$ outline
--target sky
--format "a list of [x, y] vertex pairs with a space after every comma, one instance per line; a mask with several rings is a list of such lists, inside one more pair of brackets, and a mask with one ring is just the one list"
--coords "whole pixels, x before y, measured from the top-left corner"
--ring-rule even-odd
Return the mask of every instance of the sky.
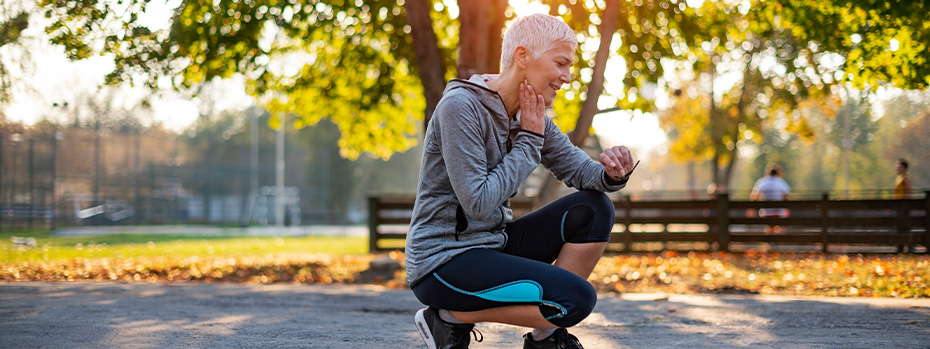
[[[104, 93], [99, 90], [104, 82], [104, 76], [113, 69], [112, 57], [99, 56], [76, 62], [68, 61], [61, 47], [49, 44], [43, 31], [45, 18], [34, 18], [24, 33], [26, 44], [32, 54], [34, 66], [25, 72], [10, 71], [28, 76], [26, 85], [15, 86], [13, 90], [13, 101], [5, 109], [7, 117], [13, 121], [20, 121], [30, 124], [44, 117], [67, 121], [69, 112], [73, 112], [74, 103], [86, 95], [111, 96], [113, 104], [129, 109], [149, 93], [147, 89], [125, 86], [107, 87], [114, 90]], [[659, 127], [655, 114], [624, 111], [599, 114], [594, 118], [593, 125], [604, 146], [625, 145], [645, 153], [658, 149], [667, 141], [666, 135]], [[152, 99], [151, 119], [162, 123], [166, 128], [177, 131], [185, 130], [197, 117], [200, 110], [207, 102], [197, 98], [188, 98], [172, 91], [160, 91]], [[244, 92], [244, 78], [240, 77], [213, 82], [212, 93], [209, 99], [214, 111], [246, 109], [254, 100]], [[179, 0], [171, 0], [166, 3], [155, 1], [147, 8], [147, 15], [141, 17], [153, 31], [167, 27], [171, 9], [178, 5]], [[546, 13], [549, 8], [536, 1], [510, 0], [517, 14]], [[610, 59], [606, 74], [625, 74], [625, 63], [618, 59]], [[612, 107], [614, 100], [603, 97], [598, 101], [602, 108]], [[605, 89], [609, 92], [620, 87], [607, 85]], [[450, 7], [454, 7], [454, 0], [445, 0]], [[61, 107], [64, 102], [69, 103], [69, 107]]]

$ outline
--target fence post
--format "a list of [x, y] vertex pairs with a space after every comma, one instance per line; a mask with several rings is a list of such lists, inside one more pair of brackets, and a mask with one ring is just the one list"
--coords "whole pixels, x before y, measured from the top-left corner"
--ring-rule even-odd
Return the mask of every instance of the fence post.
[[925, 217], [924, 226], [925, 231], [924, 233], [923, 244], [926, 249], [925, 253], [930, 255], [930, 190], [925, 190], [924, 209], [925, 210], [924, 217]]
[[718, 233], [718, 249], [724, 252], [728, 252], [728, 245], [730, 240], [729, 223], [729, 198], [728, 193], [719, 193], [717, 197]]
[[61, 136], [61, 132], [56, 128], [53, 133], [51, 140], [51, 170], [51, 210], [50, 225], [53, 230], [56, 228], [57, 204], [56, 188], [57, 174], [57, 155], [58, 141]]
[[134, 196], [133, 200], [134, 210], [133, 218], [135, 224], [141, 224], [141, 214], [142, 210], [140, 185], [141, 180], [140, 159], [141, 137], [141, 131], [137, 131], [135, 134], [133, 161], [131, 173], [133, 174], [133, 186]]
[[94, 148], [94, 171], [93, 194], [93, 201], [92, 206], [101, 205], [100, 198], [99, 188], [100, 182], [100, 153], [101, 149], [100, 142], [100, 122], [98, 115], [95, 125]]
[[2, 175], [4, 171], [3, 150], [3, 142], [4, 140], [1, 133], [0, 135], [0, 230], [2, 230], [3, 214], [4, 201], [3, 198], [3, 186]]
[[625, 215], [624, 220], [624, 248], [625, 252], [632, 252], [632, 233], [630, 227], [632, 220], [631, 214], [632, 210], [632, 206], [631, 197], [628, 195], [621, 197], [621, 203], [623, 204], [624, 208]]
[[823, 254], [828, 252], [828, 232], [829, 214], [828, 209], [829, 197], [829, 193], [826, 192], [822, 194], [821, 207], [821, 230], [822, 250]]
[[35, 139], [29, 139], [28, 144], [28, 172], [29, 170], [28, 188], [29, 206], [27, 226], [29, 229], [33, 229], [33, 223], [36, 214], [35, 199], [35, 171], [34, 160], [35, 154], [34, 149], [35, 143]]
[[369, 208], [368, 216], [369, 238], [369, 252], [374, 253], [378, 251], [378, 239], [380, 238], [378, 230], [378, 214], [379, 210], [378, 205], [378, 198], [374, 196], [368, 196], [368, 210]]

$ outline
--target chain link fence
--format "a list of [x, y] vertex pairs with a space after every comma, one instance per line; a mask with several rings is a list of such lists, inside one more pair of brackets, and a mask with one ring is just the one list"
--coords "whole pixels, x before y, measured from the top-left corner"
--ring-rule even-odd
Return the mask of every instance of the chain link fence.
[[[276, 188], [260, 187], [252, 189], [253, 183], [273, 183], [274, 173], [265, 169], [253, 170], [248, 166], [248, 152], [243, 158], [199, 164], [196, 159], [205, 157], [196, 149], [187, 150], [179, 142], [179, 136], [169, 132], [157, 132], [150, 134], [128, 133], [76, 128], [42, 132], [0, 134], [0, 228], [46, 228], [67, 225], [154, 224], [172, 224], [201, 223], [233, 225], [274, 222]], [[287, 187], [285, 195], [286, 223], [299, 224], [301, 215], [300, 188]], [[299, 170], [302, 161], [298, 158], [288, 165]]]

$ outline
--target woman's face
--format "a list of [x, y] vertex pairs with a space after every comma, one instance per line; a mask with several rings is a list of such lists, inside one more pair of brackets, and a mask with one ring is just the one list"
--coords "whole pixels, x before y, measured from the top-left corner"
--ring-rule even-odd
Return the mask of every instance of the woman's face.
[[567, 42], [560, 41], [551, 49], [547, 51], [535, 59], [528, 55], [528, 63], [526, 73], [526, 79], [534, 89], [537, 94], [541, 94], [544, 98], [546, 106], [551, 106], [557, 94], [557, 91], [565, 84], [570, 83], [570, 71], [574, 61], [574, 46]]

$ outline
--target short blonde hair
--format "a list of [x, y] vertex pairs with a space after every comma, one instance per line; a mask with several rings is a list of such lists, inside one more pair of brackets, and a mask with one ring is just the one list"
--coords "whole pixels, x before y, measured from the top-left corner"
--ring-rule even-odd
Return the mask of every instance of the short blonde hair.
[[577, 38], [571, 28], [559, 18], [545, 14], [532, 14], [516, 18], [508, 27], [505, 33], [502, 45], [501, 62], [501, 70], [509, 68], [513, 63], [515, 49], [520, 46], [524, 46], [535, 59], [553, 47], [560, 41], [570, 43], [577, 48]]

